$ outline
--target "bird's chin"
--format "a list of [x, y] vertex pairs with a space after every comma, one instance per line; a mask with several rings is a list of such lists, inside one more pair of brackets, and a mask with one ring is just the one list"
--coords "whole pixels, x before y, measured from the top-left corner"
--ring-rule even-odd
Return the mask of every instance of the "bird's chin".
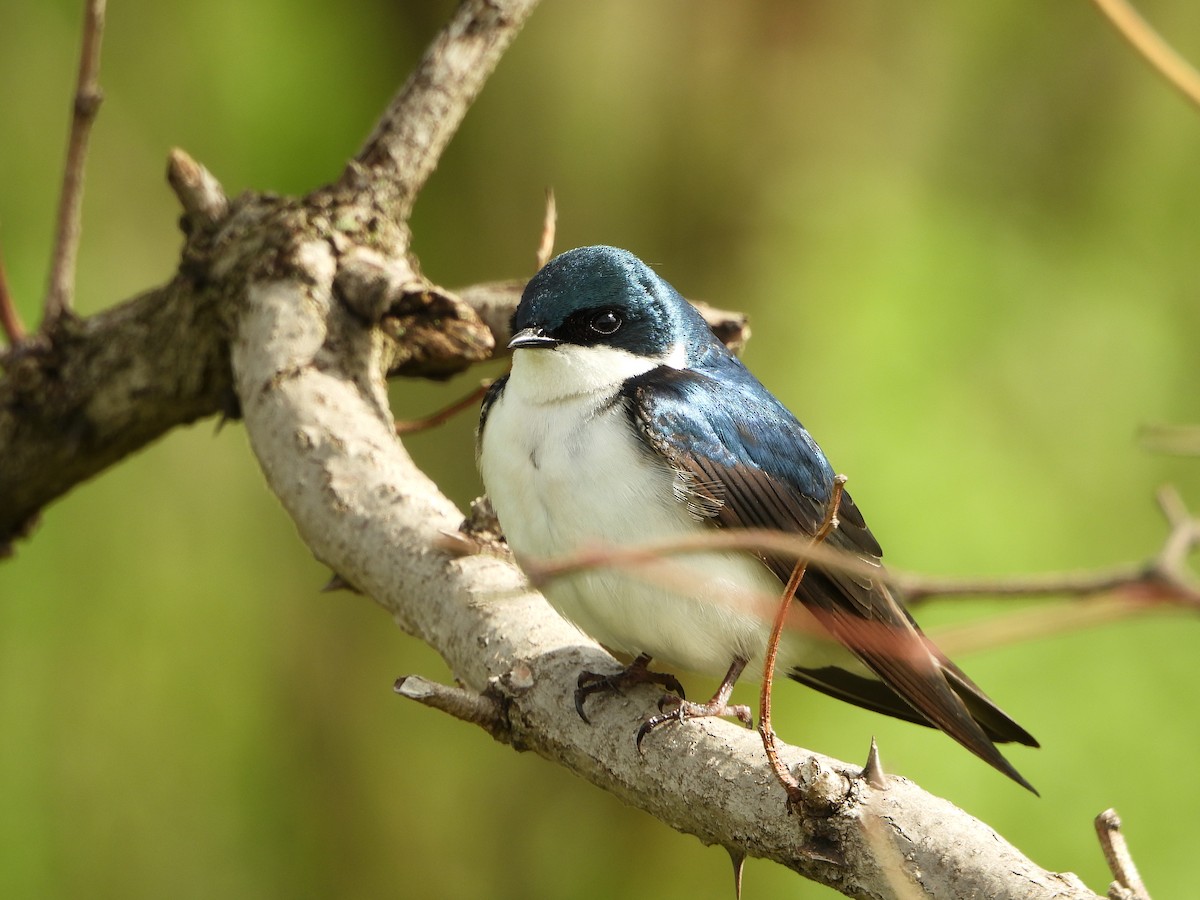
[[657, 359], [638, 356], [625, 350], [609, 347], [584, 347], [576, 345], [563, 344], [553, 348], [519, 348], [514, 351], [510, 388], [515, 387], [531, 402], [552, 402], [579, 396], [610, 397], [627, 380], [657, 367], [662, 363]]

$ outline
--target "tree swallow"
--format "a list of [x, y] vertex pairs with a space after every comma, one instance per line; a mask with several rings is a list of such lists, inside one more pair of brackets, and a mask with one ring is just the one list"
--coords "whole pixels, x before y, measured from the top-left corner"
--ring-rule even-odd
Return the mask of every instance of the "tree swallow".
[[[834, 470], [805, 428], [717, 339], [697, 311], [643, 262], [625, 250], [598, 246], [568, 251], [549, 262], [528, 284], [513, 318], [512, 371], [492, 386], [482, 405], [478, 451], [485, 488], [516, 560], [546, 560], [598, 545], [635, 546], [717, 529], [762, 528], [812, 536], [820, 526], [833, 491]], [[614, 566], [577, 572], [549, 582], [543, 594], [563, 616], [606, 647], [636, 658], [621, 676], [581, 675], [575, 701], [581, 714], [588, 693], [634, 681], [654, 681], [682, 694], [674, 677], [648, 671], [650, 658], [695, 673], [726, 675], [720, 691], [708, 704], [688, 704], [680, 697], [670, 718], [736, 713], [749, 725], [747, 708], [726, 706], [733, 684], [747, 664], [761, 665], [775, 605], [750, 598], [779, 597], [795, 560], [763, 553], [712, 550], [665, 560], [659, 573]], [[810, 567], [796, 595], [799, 621], [784, 631], [778, 662], [791, 678], [835, 697], [886, 715], [938, 728], [1005, 775], [1034, 790], [994, 746], [998, 742], [1038, 743], [928, 640], [882, 580]], [[843, 494], [829, 544], [878, 567], [883, 552], [848, 493]], [[655, 716], [639, 731], [660, 723], [670, 717]]]

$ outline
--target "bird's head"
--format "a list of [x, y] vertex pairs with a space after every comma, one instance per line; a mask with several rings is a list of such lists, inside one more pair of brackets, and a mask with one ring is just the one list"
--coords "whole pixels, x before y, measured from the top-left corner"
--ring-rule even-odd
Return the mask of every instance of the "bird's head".
[[684, 369], [716, 341], [702, 317], [676, 290], [630, 252], [603, 245], [569, 250], [549, 262], [527, 285], [513, 318], [513, 337], [508, 346], [514, 350], [514, 376], [558, 380], [557, 386], [545, 385], [566, 395], [611, 390], [629, 378], [663, 365]]

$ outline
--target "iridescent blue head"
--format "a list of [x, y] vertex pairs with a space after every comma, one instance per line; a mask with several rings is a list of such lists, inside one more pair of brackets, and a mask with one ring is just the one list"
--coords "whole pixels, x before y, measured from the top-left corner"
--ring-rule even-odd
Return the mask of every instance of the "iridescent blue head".
[[514, 349], [555, 349], [569, 347], [607, 348], [647, 359], [686, 365], [716, 341], [702, 317], [675, 289], [630, 252], [608, 246], [591, 246], [568, 251], [549, 262], [527, 285], [513, 319], [514, 336], [509, 346]]

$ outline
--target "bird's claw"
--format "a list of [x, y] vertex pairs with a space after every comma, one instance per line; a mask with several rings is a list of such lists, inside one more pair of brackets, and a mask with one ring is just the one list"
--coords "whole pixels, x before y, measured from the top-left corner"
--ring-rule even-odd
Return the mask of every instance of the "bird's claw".
[[623, 696], [623, 688], [645, 683], [657, 684], [676, 695], [681, 701], [685, 695], [683, 687], [678, 678], [669, 673], [652, 672], [648, 668], [649, 656], [639, 656], [631, 665], [617, 673], [599, 673], [584, 671], [578, 676], [574, 699], [576, 711], [582, 720], [590, 725], [590, 720], [585, 712], [584, 705], [587, 697], [595, 693], [614, 693]]
[[[659, 713], [645, 720], [636, 734], [635, 747], [642, 753], [642, 740], [660, 726], [673, 721], [681, 723], [693, 719], [715, 717], [735, 717], [747, 728], [753, 728], [753, 716], [749, 707], [744, 705], [729, 705], [717, 698], [704, 704], [694, 703], [670, 694], [665, 694], [658, 702]], [[667, 706], [675, 706], [668, 711]]]

